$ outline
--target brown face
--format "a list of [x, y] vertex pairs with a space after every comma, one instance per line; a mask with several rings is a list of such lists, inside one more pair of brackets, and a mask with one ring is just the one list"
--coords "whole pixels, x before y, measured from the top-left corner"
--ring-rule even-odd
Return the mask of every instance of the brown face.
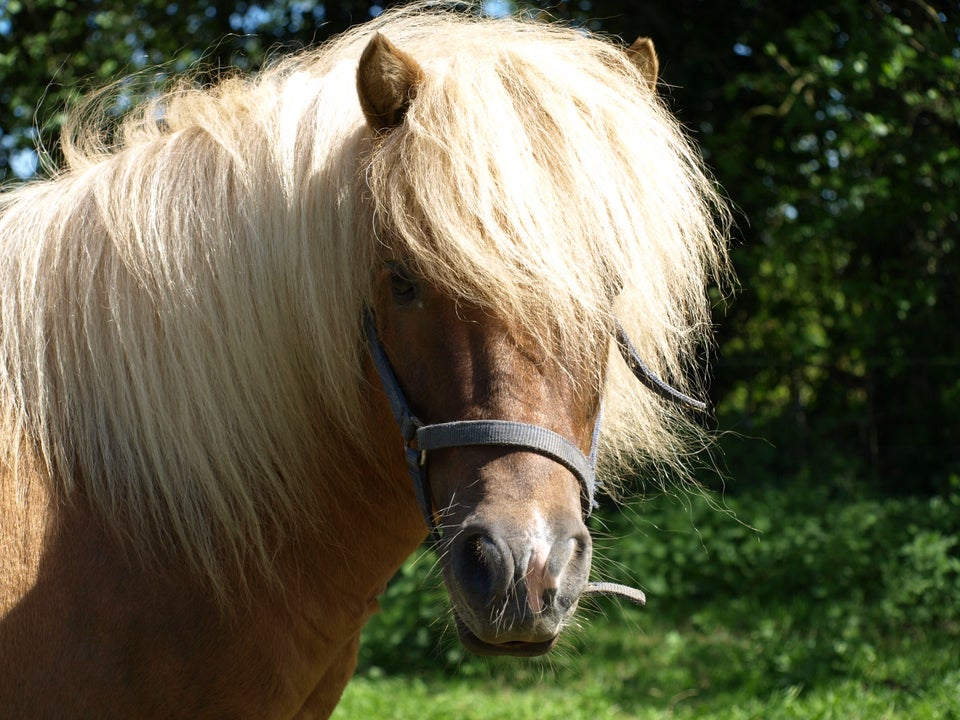
[[[427, 471], [442, 537], [439, 549], [446, 584], [453, 604], [460, 636], [466, 647], [480, 654], [539, 655], [552, 648], [565, 621], [571, 616], [588, 579], [593, 545], [583, 520], [582, 488], [573, 474], [562, 465], [537, 453], [491, 446], [446, 448], [430, 452]], [[599, 403], [597, 392], [577, 389], [570, 374], [549, 359], [527, 350], [499, 319], [481, 310], [457, 305], [432, 286], [411, 276], [401, 264], [389, 263], [381, 271], [376, 316], [381, 338], [403, 391], [415, 415], [426, 424], [463, 420], [509, 420], [541, 426], [562, 435], [588, 454]]]

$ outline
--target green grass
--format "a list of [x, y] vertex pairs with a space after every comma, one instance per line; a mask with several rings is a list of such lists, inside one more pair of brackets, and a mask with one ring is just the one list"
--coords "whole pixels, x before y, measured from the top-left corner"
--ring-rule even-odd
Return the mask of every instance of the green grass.
[[430, 558], [409, 563], [384, 598], [384, 614], [369, 626], [359, 669], [334, 716], [335, 720], [386, 718], [483, 720], [528, 717], [540, 720], [685, 718], [709, 720], [835, 718], [845, 720], [960, 720], [960, 490], [945, 498], [920, 499], [832, 498], [807, 492], [765, 493], [728, 502], [738, 519], [701, 501], [641, 503], [629, 516], [607, 518], [607, 533], [618, 540], [600, 540], [606, 576], [643, 578], [650, 599], [646, 609], [625, 608], [606, 598], [585, 609], [558, 649], [541, 661], [467, 658], [445, 623], [444, 592], [432, 574]]
[[[912, 720], [960, 718], [960, 632], [930, 632], [873, 638], [874, 642], [846, 652], [832, 640], [808, 631], [761, 640], [766, 631], [746, 625], [738, 631], [719, 626], [703, 629], [688, 625], [676, 627], [657, 620], [628, 620], [594, 618], [566, 656], [549, 664], [501, 660], [439, 674], [424, 666], [418, 672], [389, 676], [370, 670], [351, 681], [334, 719], [365, 718], [492, 720], [496, 718], [534, 717], [539, 720], [681, 718], [712, 720], [814, 718]], [[784, 667], [797, 663], [810, 665], [801, 671], [809, 680], [793, 682]], [[760, 625], [775, 622], [767, 617]]]

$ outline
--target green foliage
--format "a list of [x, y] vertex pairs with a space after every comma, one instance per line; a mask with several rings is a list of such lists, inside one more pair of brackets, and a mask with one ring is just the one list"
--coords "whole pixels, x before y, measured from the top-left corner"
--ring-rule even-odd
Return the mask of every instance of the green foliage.
[[215, 78], [224, 69], [254, 70], [278, 49], [301, 47], [370, 17], [368, 2], [314, 4], [288, 0], [260, 3], [228, 0], [192, 0], [186, 3], [161, 0], [133, 3], [103, 3], [98, 0], [10, 0], [0, 5], [0, 182], [12, 178], [15, 169], [22, 176], [32, 175], [35, 147], [50, 155], [42, 161], [55, 166], [60, 162], [57, 140], [65, 109], [75, 106], [81, 95], [129, 75], [142, 72], [163, 77], [190, 69], [201, 83]]
[[739, 42], [755, 49], [750, 66], [726, 86], [727, 97], [740, 114], [727, 120], [721, 142], [755, 148], [749, 159], [715, 150], [720, 179], [754, 173], [760, 182], [733, 182], [752, 225], [736, 258], [745, 289], [728, 322], [723, 345], [724, 360], [752, 389], [719, 403], [725, 422], [742, 424], [746, 420], [776, 432], [781, 463], [761, 469], [761, 474], [791, 466], [817, 473], [845, 458], [846, 470], [870, 477], [892, 489], [907, 481], [913, 489], [941, 488], [948, 474], [956, 470], [956, 455], [950, 449], [960, 430], [956, 403], [960, 335], [949, 320], [960, 308], [955, 290], [958, 274], [956, 186], [960, 171], [960, 95], [957, 90], [960, 67], [956, 29], [919, 14], [901, 16], [853, 1], [822, 9], [812, 8], [776, 34], [767, 25], [743, 29]]
[[725, 513], [705, 499], [693, 497], [686, 504], [663, 497], [644, 503], [635, 511], [614, 520], [625, 538], [611, 547], [618, 563], [628, 567], [649, 587], [651, 597], [667, 597], [679, 607], [705, 603], [728, 619], [753, 617], [758, 607], [786, 606], [793, 620], [832, 629], [838, 637], [855, 625], [911, 626], [929, 628], [960, 621], [960, 525], [960, 487], [943, 497], [911, 498], [833, 497], [821, 486], [762, 492], [728, 499]]
[[822, 490], [798, 487], [786, 492], [758, 492], [728, 499], [723, 507], [701, 496], [651, 499], [624, 513], [606, 516], [597, 563], [601, 576], [628, 581], [638, 578], [649, 596], [645, 609], [623, 608], [610, 599], [591, 602], [556, 657], [541, 662], [468, 658], [457, 652], [430, 560], [421, 557], [408, 565], [382, 601], [386, 616], [374, 619], [366, 633], [359, 680], [349, 687], [340, 718], [383, 715], [386, 701], [393, 704], [390, 717], [411, 717], [425, 696], [434, 698], [429, 711], [476, 719], [518, 715], [532, 704], [547, 717], [558, 717], [565, 706], [569, 717], [663, 717], [731, 718], [857, 717], [925, 718], [960, 717], [960, 489], [956, 480], [950, 493], [938, 498], [887, 499], [856, 493], [831, 498]]

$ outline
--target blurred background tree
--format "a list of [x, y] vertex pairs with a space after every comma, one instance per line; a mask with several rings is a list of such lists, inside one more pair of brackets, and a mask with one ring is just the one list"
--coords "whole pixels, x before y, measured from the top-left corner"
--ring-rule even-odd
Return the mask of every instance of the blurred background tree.
[[[711, 356], [722, 460], [730, 479], [728, 489], [806, 482], [842, 489], [853, 482], [883, 493], [938, 493], [960, 474], [960, 119], [960, 2], [853, 0], [800, 3], [765, 3], [758, 0], [586, 0], [548, 3], [498, 1], [483, 4], [492, 15], [520, 10], [554, 17], [629, 40], [640, 34], [652, 36], [660, 53], [664, 95], [703, 151], [718, 180], [738, 209], [733, 255], [742, 287], [733, 301], [718, 307], [719, 348]], [[281, 0], [257, 3], [210, 0], [103, 3], [99, 0], [4, 0], [0, 5], [0, 182], [27, 178], [58, 163], [56, 136], [64, 113], [84, 92], [130, 74], [162, 79], [188, 68], [200, 67], [198, 81], [211, 81], [227, 68], [255, 71], [271, 53], [307, 46], [381, 12], [388, 3]]]
[[158, 86], [172, 74], [197, 69], [197, 81], [213, 81], [220, 72], [235, 68], [246, 71], [257, 69], [270, 54], [315, 43], [379, 12], [364, 1], [321, 4], [292, 0], [258, 3], [227, 0], [155, 0], [109, 3], [98, 0], [0, 0], [0, 180], [34, 175], [38, 167], [37, 147], [41, 148], [41, 162], [54, 167], [58, 164], [57, 137], [65, 110], [75, 104], [80, 97], [115, 80], [140, 75], [135, 92], [148, 92], [149, 85]]

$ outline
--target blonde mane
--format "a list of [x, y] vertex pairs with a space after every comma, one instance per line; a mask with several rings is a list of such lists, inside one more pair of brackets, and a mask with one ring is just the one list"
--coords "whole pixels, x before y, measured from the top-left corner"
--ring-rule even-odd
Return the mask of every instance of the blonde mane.
[[[28, 446], [44, 461], [56, 492], [66, 498], [79, 488], [117, 531], [170, 541], [214, 582], [234, 562], [269, 567], [274, 532], [324, 512], [318, 469], [338, 464], [344, 447], [361, 452], [370, 431], [363, 385], [362, 310], [371, 301], [373, 270], [384, 253], [399, 254], [453, 297], [493, 309], [551, 348], [597, 352], [582, 339], [604, 336], [613, 312], [621, 319], [651, 368], [683, 388], [710, 328], [704, 283], [724, 268], [726, 210], [693, 147], [619, 46], [581, 31], [518, 20], [489, 20], [417, 6], [384, 15], [312, 51], [280, 60], [258, 75], [200, 88], [186, 83], [146, 103], [105, 138], [102, 119], [79, 113], [65, 135], [67, 167], [58, 177], [10, 191], [0, 197], [0, 392], [10, 447]], [[685, 463], [683, 418], [611, 361], [602, 444], [608, 457], [641, 457], [661, 467]], [[376, 29], [422, 64], [426, 77], [402, 126], [374, 144], [364, 122], [354, 83], [358, 57]]]

